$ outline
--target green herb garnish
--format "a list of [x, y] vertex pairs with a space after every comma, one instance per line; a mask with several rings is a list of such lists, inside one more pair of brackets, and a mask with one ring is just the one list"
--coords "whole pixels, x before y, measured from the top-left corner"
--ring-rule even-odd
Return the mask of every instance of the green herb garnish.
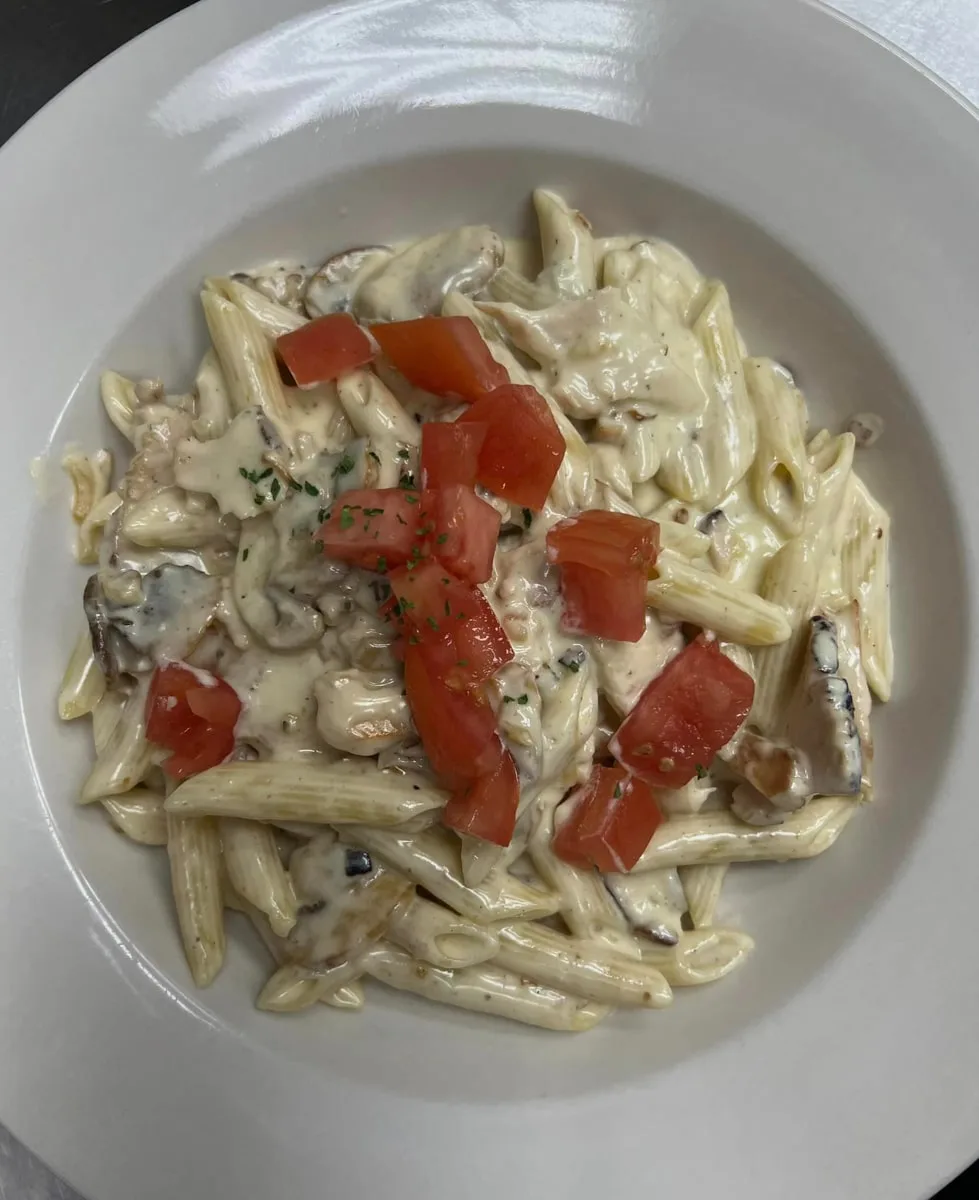
[[352, 527], [354, 523], [354, 518], [350, 506], [344, 505], [341, 510], [340, 523], [340, 530], [346, 530]]
[[524, 528], [529, 529], [533, 520], [533, 512], [528, 508], [524, 507], [522, 510]]
[[320, 490], [307, 479], [302, 486], [306, 493], [312, 496], [317, 496], [320, 494]]
[[337, 477], [352, 472], [355, 466], [355, 459], [349, 454], [345, 452], [334, 468], [332, 476]]

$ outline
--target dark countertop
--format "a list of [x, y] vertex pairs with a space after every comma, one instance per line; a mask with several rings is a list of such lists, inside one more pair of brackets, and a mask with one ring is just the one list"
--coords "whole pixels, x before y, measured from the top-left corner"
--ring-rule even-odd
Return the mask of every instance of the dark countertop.
[[[46, 102], [73, 80], [112, 51], [156, 23], [190, 5], [193, 0], [0, 0], [0, 146]], [[0, 1200], [82, 1200], [74, 1192], [0, 1126]], [[963, 1200], [970, 1186], [979, 1186], [979, 1163], [940, 1193], [941, 1200]], [[871, 12], [860, 13], [858, 4], [851, 0], [838, 6], [874, 25]], [[913, 1], [904, 0], [905, 7], [917, 8]]]

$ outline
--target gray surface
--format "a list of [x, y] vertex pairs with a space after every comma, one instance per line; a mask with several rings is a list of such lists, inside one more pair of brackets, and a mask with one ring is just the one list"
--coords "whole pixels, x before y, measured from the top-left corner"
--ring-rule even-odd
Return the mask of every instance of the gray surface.
[[[188, 0], [13, 0], [12, 11], [4, 10], [4, 27], [0, 42], [0, 144], [41, 104], [99, 58], [166, 15], [187, 6]], [[887, 38], [979, 105], [979, 0], [831, 0], [835, 8]], [[0, 1126], [0, 1200], [80, 1200], [76, 1193], [57, 1178]], [[979, 1184], [979, 1167], [975, 1167], [940, 1194], [943, 1200], [964, 1196], [969, 1183]], [[975, 1137], [979, 1153], [979, 1129]]]

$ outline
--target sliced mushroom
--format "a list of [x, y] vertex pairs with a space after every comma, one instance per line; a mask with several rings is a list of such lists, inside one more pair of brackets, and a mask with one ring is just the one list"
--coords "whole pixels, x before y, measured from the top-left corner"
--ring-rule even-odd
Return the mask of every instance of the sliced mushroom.
[[109, 587], [104, 586], [102, 573], [93, 574], [85, 587], [84, 604], [96, 659], [110, 682], [125, 674], [148, 669], [153, 663], [185, 658], [200, 639], [215, 614], [220, 594], [220, 581], [190, 568], [168, 565], [156, 569], [141, 578], [128, 572], [123, 579], [106, 577]]
[[358, 869], [351, 873], [348, 847], [335, 844], [331, 834], [314, 839], [294, 852], [290, 860], [290, 871], [301, 905], [297, 922], [286, 941], [287, 953], [291, 960], [315, 968], [328, 968], [359, 952], [384, 935], [394, 910], [412, 891], [413, 885], [403, 877], [370, 861], [369, 872], [360, 872], [363, 861], [358, 861]]
[[749, 825], [761, 827], [781, 824], [786, 818], [786, 811], [778, 807], [751, 785], [744, 782], [733, 789], [731, 803], [731, 810], [740, 820]]
[[813, 794], [850, 795], [860, 791], [863, 768], [863, 753], [856, 723], [853, 698], [847, 681], [839, 673], [839, 658], [836, 625], [827, 616], [817, 615], [810, 619], [804, 670], [799, 690], [790, 711], [786, 732], [788, 740], [809, 758]]
[[317, 728], [326, 743], [343, 752], [363, 756], [374, 755], [392, 748], [405, 740], [412, 728], [410, 713], [400, 680], [392, 674], [351, 669], [327, 671], [317, 679], [314, 690], [317, 702]]
[[472, 296], [483, 290], [503, 262], [504, 250], [502, 239], [488, 226], [466, 226], [416, 242], [387, 261], [360, 286], [354, 300], [353, 312], [361, 319], [399, 321], [440, 313], [445, 295], [454, 290]]
[[388, 246], [367, 246], [344, 251], [329, 258], [309, 280], [303, 298], [304, 307], [310, 317], [317, 317], [333, 313], [351, 311], [359, 286], [393, 256], [394, 252]]

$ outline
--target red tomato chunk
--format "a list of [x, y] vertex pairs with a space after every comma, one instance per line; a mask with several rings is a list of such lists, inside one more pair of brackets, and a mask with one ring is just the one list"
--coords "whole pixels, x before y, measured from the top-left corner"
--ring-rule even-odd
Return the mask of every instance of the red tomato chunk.
[[457, 484], [475, 488], [479, 453], [487, 433], [487, 427], [476, 423], [447, 422], [426, 422], [422, 427], [421, 465], [423, 486], [427, 488], [439, 488]]
[[450, 688], [441, 675], [436, 661], [423, 644], [414, 644], [409, 640], [405, 649], [405, 682], [407, 698], [418, 733], [433, 769], [443, 784], [451, 790], [466, 788], [482, 776], [493, 772], [497, 768], [499, 740], [493, 711], [482, 697]]
[[514, 833], [520, 792], [518, 774], [513, 758], [497, 738], [498, 762], [490, 772], [481, 776], [468, 786], [454, 793], [447, 804], [443, 814], [443, 823], [456, 831], [503, 846], [508, 846]]
[[371, 341], [348, 313], [337, 313], [321, 317], [290, 333], [280, 336], [276, 343], [277, 353], [299, 386], [306, 387], [336, 378], [340, 375], [370, 362], [376, 353]]
[[373, 571], [381, 571], [406, 563], [419, 553], [421, 521], [420, 498], [417, 492], [399, 488], [351, 490], [337, 497], [326, 520], [317, 535], [327, 556]]
[[494, 359], [474, 323], [467, 317], [424, 317], [414, 320], [373, 325], [371, 331], [388, 360], [412, 384], [438, 396], [458, 398], [470, 402], [508, 381], [506, 371]]
[[561, 588], [563, 603], [562, 628], [569, 632], [576, 632], [626, 642], [636, 642], [644, 635], [646, 614], [646, 574], [634, 570], [618, 576], [610, 576], [600, 571], [573, 564], [561, 567]]
[[147, 740], [174, 752], [162, 763], [163, 771], [172, 778], [179, 780], [219, 765], [234, 749], [234, 729], [242, 708], [238, 695], [226, 682], [215, 676], [177, 664], [169, 664], [153, 672], [146, 705]]
[[488, 580], [492, 572], [493, 560], [501, 523], [500, 514], [476, 495], [470, 487], [455, 485], [424, 492], [422, 496], [423, 525], [429, 532], [431, 550], [437, 559], [455, 576], [474, 584]]
[[513, 658], [513, 648], [490, 605], [478, 588], [456, 579], [439, 564], [427, 560], [415, 566], [398, 568], [390, 573], [390, 583], [397, 602], [397, 612], [393, 617], [407, 633], [409, 644], [422, 644], [448, 687], [455, 690], [469, 690], [482, 683]]
[[477, 401], [458, 418], [457, 424], [486, 424], [487, 432], [478, 458], [477, 479], [480, 484], [515, 504], [538, 510], [543, 506], [563, 459], [566, 447], [564, 439], [545, 400], [535, 388], [509, 384], [498, 388]]
[[554, 852], [562, 859], [585, 869], [593, 866], [604, 872], [622, 872], [630, 870], [643, 854], [662, 818], [649, 785], [619, 768], [595, 766], [588, 781], [577, 790], [561, 808], [570, 807], [570, 812], [558, 829], [553, 841]]
[[612, 739], [609, 748], [617, 760], [635, 774], [657, 786], [679, 788], [691, 780], [700, 770], [707, 768], [719, 750], [728, 743], [748, 716], [754, 695], [754, 681], [721, 652], [716, 641], [700, 636], [675, 657], [645, 690]]
[[597, 510], [588, 510], [558, 523], [547, 534], [548, 561], [560, 564], [574, 563], [613, 575], [632, 570], [646, 571], [655, 562], [659, 549], [659, 527], [656, 522], [631, 515]]

